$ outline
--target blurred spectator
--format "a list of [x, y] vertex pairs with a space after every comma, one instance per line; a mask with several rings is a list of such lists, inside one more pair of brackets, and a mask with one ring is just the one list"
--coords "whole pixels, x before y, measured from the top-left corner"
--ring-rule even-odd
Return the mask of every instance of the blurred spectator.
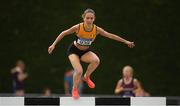
[[132, 67], [130, 66], [125, 66], [122, 71], [123, 77], [123, 78], [119, 80], [116, 86], [115, 90], [115, 94], [117, 94], [123, 97], [128, 97], [139, 96], [143, 96], [147, 95], [148, 97], [148, 94], [145, 94], [144, 90], [142, 88], [140, 83], [137, 79], [133, 77], [133, 71], [134, 71]]
[[44, 88], [43, 92], [43, 96], [46, 97], [47, 97], [51, 96], [51, 92], [50, 88]]
[[[73, 87], [73, 76], [75, 72], [73, 69], [74, 68], [67, 68], [67, 69], [64, 75], [64, 85], [65, 93], [66, 95], [70, 95]], [[84, 81], [80, 80], [80, 84], [78, 85], [79, 93], [80, 95], [82, 93], [83, 87], [83, 82]]]
[[24, 96], [24, 81], [27, 77], [27, 75], [24, 71], [25, 67], [25, 63], [21, 60], [18, 60], [16, 63], [16, 65], [11, 71], [12, 76], [13, 80], [13, 92], [14, 92], [16, 96]]

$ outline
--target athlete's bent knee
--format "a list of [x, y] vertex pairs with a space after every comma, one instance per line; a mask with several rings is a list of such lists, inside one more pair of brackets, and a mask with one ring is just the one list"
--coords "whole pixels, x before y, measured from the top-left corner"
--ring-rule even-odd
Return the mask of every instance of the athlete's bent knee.
[[98, 58], [96, 59], [94, 59], [93, 62], [94, 64], [99, 65], [100, 61], [100, 59]]
[[76, 72], [77, 75], [82, 75], [83, 71], [82, 69], [77, 69]]

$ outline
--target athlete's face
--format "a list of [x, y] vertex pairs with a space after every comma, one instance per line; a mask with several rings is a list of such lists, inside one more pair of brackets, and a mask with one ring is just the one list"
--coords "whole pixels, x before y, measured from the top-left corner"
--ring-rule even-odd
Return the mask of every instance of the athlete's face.
[[95, 19], [95, 17], [93, 13], [86, 13], [84, 17], [84, 22], [87, 24], [93, 24], [93, 23]]
[[129, 78], [133, 76], [133, 71], [131, 67], [125, 67], [123, 70], [123, 75], [125, 78]]

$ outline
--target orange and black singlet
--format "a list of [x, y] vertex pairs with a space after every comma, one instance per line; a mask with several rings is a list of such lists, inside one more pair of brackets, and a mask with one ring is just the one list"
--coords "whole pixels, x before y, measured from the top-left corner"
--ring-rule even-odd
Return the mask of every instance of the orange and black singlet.
[[91, 30], [92, 31], [86, 31], [84, 25], [84, 23], [80, 23], [79, 25], [79, 29], [76, 33], [77, 38], [76, 42], [80, 45], [85, 46], [90, 46], [95, 39], [97, 34], [97, 30], [96, 25], [93, 24], [93, 26]]

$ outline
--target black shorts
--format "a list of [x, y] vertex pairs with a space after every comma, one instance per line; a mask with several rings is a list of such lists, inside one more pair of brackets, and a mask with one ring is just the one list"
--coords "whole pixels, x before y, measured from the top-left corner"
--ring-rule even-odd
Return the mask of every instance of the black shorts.
[[68, 57], [70, 54], [75, 54], [79, 56], [80, 59], [81, 57], [81, 56], [90, 51], [89, 47], [87, 50], [81, 50], [77, 48], [74, 44], [73, 42], [68, 48], [67, 53]]
[[24, 90], [24, 83], [22, 82], [13, 81], [13, 90], [14, 94], [17, 90]]

